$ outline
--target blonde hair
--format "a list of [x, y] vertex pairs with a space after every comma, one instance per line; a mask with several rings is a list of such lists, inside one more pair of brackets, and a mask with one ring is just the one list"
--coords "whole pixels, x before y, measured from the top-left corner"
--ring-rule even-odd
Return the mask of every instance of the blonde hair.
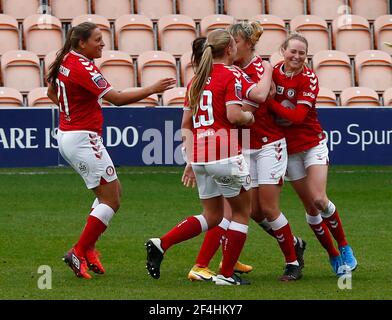
[[300, 33], [296, 32], [292, 32], [294, 33], [290, 33], [280, 47], [280, 51], [282, 52], [287, 49], [288, 45], [291, 40], [297, 40], [303, 42], [306, 46], [306, 55], [308, 52], [308, 47], [309, 47], [307, 39]]
[[254, 50], [257, 43], [263, 32], [263, 28], [259, 22], [255, 21], [250, 21], [252, 22], [244, 22], [233, 24], [232, 25], [228, 27], [228, 30], [233, 37], [241, 36], [242, 38], [251, 43], [252, 47], [251, 49]]
[[230, 44], [232, 38], [230, 34], [227, 30], [220, 29], [216, 29], [208, 34], [206, 42], [204, 44], [203, 53], [199, 64], [197, 68], [189, 90], [188, 97], [189, 105], [193, 112], [193, 115], [197, 113], [202, 92], [203, 92], [206, 82], [211, 72], [214, 58], [222, 58], [225, 54], [225, 50]]

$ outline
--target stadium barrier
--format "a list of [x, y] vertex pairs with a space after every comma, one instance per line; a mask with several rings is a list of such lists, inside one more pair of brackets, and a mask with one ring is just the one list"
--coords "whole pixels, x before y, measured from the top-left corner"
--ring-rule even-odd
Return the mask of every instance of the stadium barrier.
[[[105, 125], [103, 135], [104, 142], [113, 160], [116, 165], [142, 166], [147, 165], [183, 165], [183, 159], [181, 151], [181, 133], [180, 129], [182, 113], [181, 108], [173, 107], [157, 107], [153, 108], [137, 107], [108, 107], [104, 109]], [[327, 135], [330, 154], [330, 160], [332, 164], [356, 165], [392, 165], [392, 107], [325, 107], [318, 109], [319, 118]], [[56, 139], [58, 112], [56, 108], [44, 107], [37, 108], [27, 107], [6, 108], [2, 107], [0, 111], [0, 167], [29, 167], [66, 165], [59, 153]]]

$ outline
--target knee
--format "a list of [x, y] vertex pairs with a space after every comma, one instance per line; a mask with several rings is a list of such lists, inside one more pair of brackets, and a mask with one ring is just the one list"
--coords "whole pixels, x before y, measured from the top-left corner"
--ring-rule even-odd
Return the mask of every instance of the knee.
[[328, 200], [326, 198], [322, 197], [317, 197], [313, 199], [313, 204], [318, 210], [323, 211], [326, 207], [328, 204]]
[[273, 206], [263, 206], [262, 211], [264, 217], [266, 218], [270, 221], [275, 220], [280, 214], [280, 209]]

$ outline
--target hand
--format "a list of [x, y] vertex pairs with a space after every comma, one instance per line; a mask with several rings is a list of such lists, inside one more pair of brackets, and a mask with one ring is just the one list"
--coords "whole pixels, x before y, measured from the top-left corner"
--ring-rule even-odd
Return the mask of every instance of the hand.
[[174, 87], [176, 83], [176, 79], [172, 78], [164, 78], [162, 79], [161, 79], [152, 85], [151, 88], [153, 93], [159, 93], [165, 91]]
[[272, 73], [273, 69], [272, 65], [270, 64], [271, 63], [265, 60], [263, 60], [262, 63], [262, 67], [264, 68], [264, 72], [267, 72], [265, 71]]
[[193, 171], [192, 166], [189, 164], [187, 164], [184, 170], [182, 178], [182, 182], [185, 187], [190, 187], [194, 188], [196, 185], [196, 180], [195, 175]]
[[273, 99], [275, 97], [276, 91], [276, 86], [274, 82], [272, 81], [271, 80], [271, 85], [269, 93], [269, 97]]

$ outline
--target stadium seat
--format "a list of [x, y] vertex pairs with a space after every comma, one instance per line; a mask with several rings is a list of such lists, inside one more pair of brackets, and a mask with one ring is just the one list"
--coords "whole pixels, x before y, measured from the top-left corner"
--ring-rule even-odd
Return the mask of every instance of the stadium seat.
[[329, 88], [321, 87], [320, 86], [318, 95], [316, 99], [316, 107], [326, 106], [328, 107], [333, 106], [338, 106], [335, 93], [330, 89]]
[[91, 22], [96, 24], [100, 29], [102, 33], [102, 37], [105, 44], [104, 50], [111, 50], [112, 48], [112, 38], [111, 33], [110, 24], [107, 18], [106, 17], [94, 14], [89, 14], [85, 15], [81, 15], [77, 17], [74, 18], [71, 23], [72, 27], [84, 22]]
[[263, 0], [224, 0], [224, 13], [230, 15], [237, 19], [248, 19], [256, 15], [261, 15], [263, 12]]
[[78, 16], [91, 13], [88, 6], [89, 2], [88, 0], [49, 0], [49, 4], [52, 10], [51, 14], [55, 16], [59, 19], [63, 21], [70, 21], [74, 18]]
[[230, 25], [234, 23], [234, 18], [228, 15], [217, 14], [215, 15], [210, 15], [203, 18], [200, 23], [200, 35], [202, 36], [206, 36], [210, 31], [221, 28], [225, 29], [226, 28]]
[[155, 1], [147, 0], [134, 0], [135, 7], [136, 11], [135, 13], [139, 14], [144, 15], [152, 19], [156, 20], [163, 16], [171, 14], [175, 14], [175, 12], [173, 12], [173, 1], [171, 0], [153, 0]]
[[176, 62], [174, 57], [169, 53], [161, 51], [148, 51], [143, 53], [139, 56], [137, 60], [138, 64], [138, 77], [140, 86], [148, 86], [156, 82], [158, 79], [168, 77], [176, 78]]
[[1, 67], [3, 83], [4, 86], [14, 88], [18, 90], [23, 93], [26, 93], [32, 89], [40, 86], [40, 64], [38, 56], [34, 53], [29, 51], [21, 50], [14, 51], [8, 51], [4, 53], [1, 59]]
[[217, 13], [216, 8], [216, 0], [177, 0], [177, 13], [182, 14], [189, 16], [193, 19], [197, 20], [201, 20], [204, 16], [212, 15]]
[[115, 31], [116, 29], [115, 37], [118, 49], [127, 53], [135, 57], [141, 54], [142, 52], [154, 50], [154, 34], [152, 21], [148, 18], [142, 15], [124, 15], [115, 20]]
[[196, 36], [196, 28], [194, 20], [190, 17], [185, 15], [168, 15], [160, 18], [158, 22], [158, 38], [159, 48], [164, 51], [168, 52], [175, 56], [180, 56], [191, 48], [192, 42]]
[[2, 1], [2, 5], [3, 13], [7, 15], [9, 15], [19, 20], [21, 20], [25, 18], [30, 15], [41, 13], [40, 9], [40, 5], [41, 1], [39, 0], [5, 0], [7, 1]]
[[263, 27], [263, 33], [260, 38], [257, 44], [255, 49], [257, 53], [263, 56], [271, 55], [271, 54], [280, 50], [280, 46], [286, 38], [287, 32], [284, 21], [279, 17], [272, 15], [257, 15], [251, 19], [259, 22]]
[[92, 0], [92, 8], [94, 13], [105, 17], [112, 20], [116, 19], [123, 15], [128, 14], [133, 14], [133, 9], [131, 3], [133, 2], [129, 0]]
[[342, 51], [350, 55], [354, 55], [361, 51], [366, 50], [370, 50], [372, 45], [371, 42], [371, 36], [369, 26], [369, 22], [364, 18], [360, 16], [352, 15], [344, 15], [334, 19], [332, 23], [333, 37], [333, 47], [337, 50]]
[[33, 89], [28, 93], [27, 98], [27, 106], [32, 107], [43, 107], [52, 106], [55, 104], [48, 98], [47, 93], [48, 88], [46, 87], [40, 87], [38, 88]]
[[371, 88], [377, 91], [383, 91], [388, 88], [392, 86], [392, 60], [391, 56], [387, 53], [383, 51], [377, 50], [367, 50], [361, 52], [356, 55], [355, 60], [355, 70], [358, 86]]
[[23, 106], [23, 97], [21, 93], [17, 90], [13, 88], [5, 87], [0, 87], [0, 107], [18, 107]]
[[324, 50], [326, 51], [321, 51], [315, 54], [312, 59], [314, 72], [316, 73], [319, 79], [319, 84], [320, 86], [329, 88], [334, 91], [340, 91], [344, 89], [353, 85], [352, 80], [352, 74], [350, 60], [347, 54], [343, 52], [339, 51], [331, 50]]
[[382, 50], [390, 54], [392, 54], [392, 47], [390, 47], [384, 44], [384, 42], [392, 42], [392, 15], [384, 15], [377, 18], [374, 23], [374, 30], [375, 48], [379, 50]]
[[282, 62], [284, 59], [282, 55], [279, 51], [277, 51], [270, 55], [269, 59], [269, 63], [270, 62], [272, 66], [274, 66], [280, 62]]
[[352, 14], [357, 15], [359, 15], [367, 19], [372, 20], [376, 19], [379, 16], [388, 14], [388, 0], [372, 0], [370, 3], [369, 0], [349, 0], [350, 5], [352, 10]]
[[285, 20], [289, 20], [298, 15], [306, 14], [305, 9], [305, 0], [265, 0], [266, 6], [266, 13], [269, 14], [278, 16]]
[[364, 87], [351, 87], [343, 90], [341, 94], [341, 105], [344, 106], [380, 106], [379, 98], [377, 93], [373, 89]]
[[325, 20], [318, 16], [312, 15], [300, 15], [293, 18], [290, 22], [290, 28], [291, 32], [296, 31], [301, 33], [305, 36], [307, 40], [309, 45], [308, 52], [309, 55], [313, 55], [317, 52], [323, 50], [328, 50], [330, 41], [329, 40], [329, 33], [327, 24]]
[[186, 88], [184, 87], [175, 87], [164, 92], [162, 96], [164, 106], [184, 106], [185, 97], [186, 93]]
[[392, 106], [392, 87], [386, 90], [385, 91], [383, 95], [384, 104], [382, 105], [387, 106]]
[[332, 20], [340, 15], [344, 14], [349, 13], [349, 8], [346, 3], [346, 0], [307, 0], [308, 9], [310, 14], [319, 16], [326, 20]]
[[96, 59], [95, 64], [100, 70], [104, 76], [112, 86], [115, 90], [123, 90], [129, 87], [135, 86], [135, 76], [133, 62], [131, 57], [127, 53], [120, 51], [115, 51], [110, 50], [102, 52], [102, 58]]
[[0, 56], [7, 51], [12, 50], [18, 50], [19, 48], [18, 22], [14, 17], [4, 14], [0, 14], [0, 44], [1, 42], [0, 51]]
[[194, 72], [193, 67], [191, 61], [192, 51], [188, 51], [182, 55], [180, 59], [181, 69], [181, 83], [183, 86], [187, 86], [189, 82], [192, 78], [194, 76]]
[[[153, 94], [139, 101], [134, 103], [128, 104], [128, 106], [134, 106], [151, 107], [155, 107], [159, 105], [159, 99], [157, 94]], [[138, 88], [128, 88], [123, 91], [133, 92], [132, 91], [138, 90]]]
[[31, 51], [42, 57], [53, 50], [57, 50], [61, 49], [62, 45], [63, 38], [62, 34], [61, 23], [56, 17], [50, 15], [42, 14], [37, 14], [28, 17], [24, 19], [23, 24], [23, 31], [25, 47], [26, 50]]

